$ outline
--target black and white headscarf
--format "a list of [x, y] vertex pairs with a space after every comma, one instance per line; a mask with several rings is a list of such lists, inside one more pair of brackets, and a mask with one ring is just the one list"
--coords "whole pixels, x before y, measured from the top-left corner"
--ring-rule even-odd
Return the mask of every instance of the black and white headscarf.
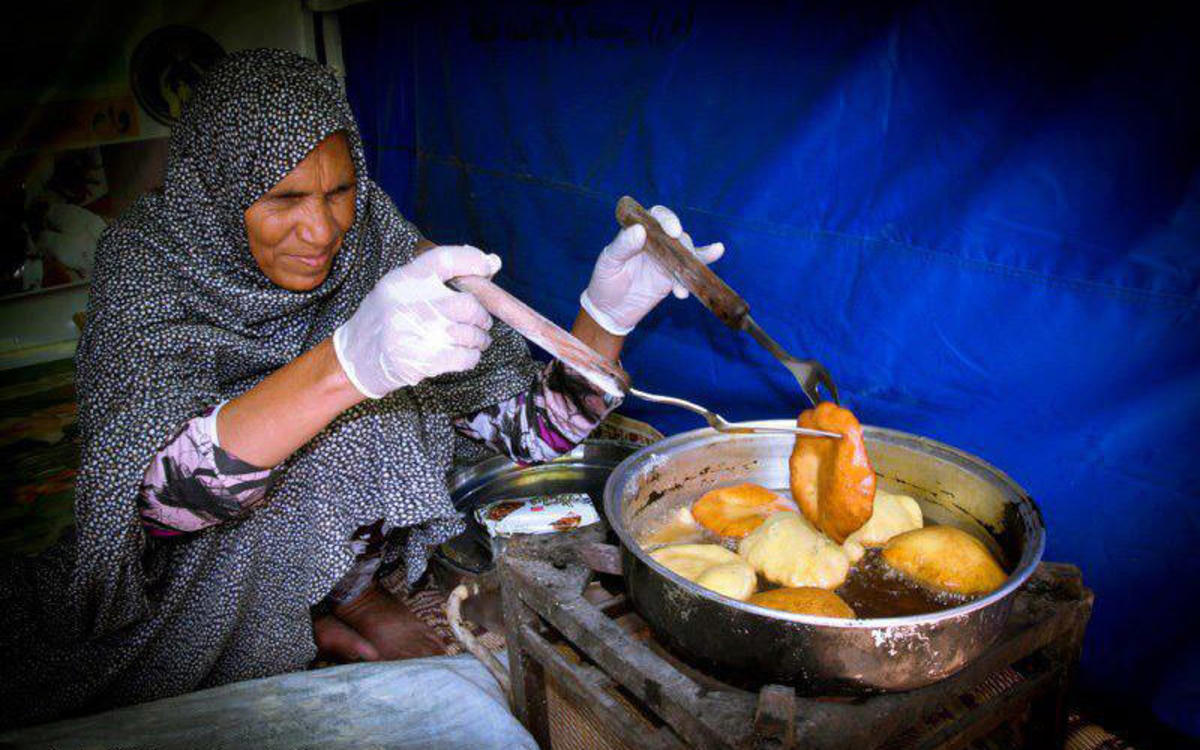
[[[521, 339], [499, 322], [479, 367], [468, 373], [438, 378], [348, 410], [290, 458], [265, 504], [244, 520], [218, 525], [183, 539], [146, 542], [137, 511], [138, 487], [153, 456], [181, 425], [215, 403], [236, 396], [333, 333], [386, 271], [411, 259], [419, 235], [366, 174], [362, 143], [337, 77], [314, 62], [284, 51], [257, 50], [231, 54], [208, 74], [172, 134], [164, 190], [142, 198], [106, 232], [99, 244], [85, 332], [77, 352], [77, 384], [83, 448], [76, 493], [76, 535], [39, 560], [7, 562], [0, 572], [0, 593], [13, 600], [0, 621], [5, 648], [0, 667], [13, 674], [0, 691], [0, 726], [25, 723], [303, 668], [314, 655], [309, 607], [323, 598], [354, 561], [348, 541], [355, 528], [381, 518], [409, 530], [401, 546], [410, 581], [424, 570], [428, 547], [461, 529], [444, 481], [453, 457], [452, 416], [481, 409], [528, 387], [537, 372]], [[311, 292], [292, 292], [272, 285], [250, 256], [243, 220], [244, 210], [296, 166], [321, 140], [338, 130], [346, 134], [357, 175], [356, 215], [326, 280]]]

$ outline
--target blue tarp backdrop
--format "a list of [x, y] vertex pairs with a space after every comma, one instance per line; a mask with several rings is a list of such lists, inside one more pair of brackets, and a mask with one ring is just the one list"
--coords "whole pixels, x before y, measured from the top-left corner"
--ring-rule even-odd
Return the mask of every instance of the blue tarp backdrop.
[[[825, 361], [861, 421], [927, 435], [973, 452], [1007, 471], [1039, 501], [1050, 532], [1046, 558], [1077, 563], [1097, 597], [1081, 670], [1085, 689], [1112, 704], [1144, 709], [1193, 734], [1200, 734], [1200, 620], [1194, 603], [1200, 593], [1200, 325], [1200, 51], [1182, 22], [1148, 16], [1144, 9], [1068, 11], [1001, 3], [921, 3], [883, 11], [836, 5], [559, 1], [475, 7], [372, 3], [340, 13], [349, 91], [368, 147], [373, 175], [431, 240], [474, 243], [505, 257], [500, 283], [564, 325], [571, 323], [595, 257], [616, 231], [612, 210], [621, 194], [672, 207], [698, 242], [725, 241], [728, 251], [716, 270], [749, 300], [757, 320], [791, 352]], [[667, 301], [629, 339], [623, 364], [645, 388], [696, 399], [732, 418], [792, 417], [805, 405], [793, 380], [746, 336], [733, 335], [694, 301]], [[702, 426], [689, 416], [631, 402], [626, 411], [671, 432]]]

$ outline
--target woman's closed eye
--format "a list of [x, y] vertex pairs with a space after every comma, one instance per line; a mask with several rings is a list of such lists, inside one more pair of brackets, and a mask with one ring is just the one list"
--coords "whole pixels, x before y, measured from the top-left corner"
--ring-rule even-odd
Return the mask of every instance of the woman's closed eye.
[[266, 196], [272, 206], [287, 208], [295, 206], [301, 203], [308, 195], [300, 192], [289, 192]]

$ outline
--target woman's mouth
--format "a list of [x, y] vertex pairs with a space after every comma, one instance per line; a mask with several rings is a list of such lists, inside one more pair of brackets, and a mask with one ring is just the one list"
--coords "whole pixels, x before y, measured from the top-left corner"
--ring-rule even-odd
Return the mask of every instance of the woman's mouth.
[[293, 255], [292, 257], [307, 267], [314, 269], [318, 269], [324, 267], [330, 258], [330, 253], [326, 252], [316, 256]]

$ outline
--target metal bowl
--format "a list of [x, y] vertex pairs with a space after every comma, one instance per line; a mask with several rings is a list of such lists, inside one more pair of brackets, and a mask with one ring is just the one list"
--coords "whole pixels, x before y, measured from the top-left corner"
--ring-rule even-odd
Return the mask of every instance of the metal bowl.
[[[966, 604], [930, 614], [903, 617], [847, 620], [787, 613], [734, 600], [694, 584], [655, 562], [636, 541], [648, 524], [713, 488], [747, 480], [775, 489], [788, 487], [788, 462], [793, 442], [790, 436], [720, 434], [708, 428], [680, 434], [643, 449], [623, 461], [608, 478], [604, 493], [605, 512], [623, 547], [623, 570], [633, 605], [661, 639], [688, 658], [767, 681], [788, 683], [814, 694], [852, 694], [913, 689], [948, 677], [980, 654], [999, 636], [1011, 611], [1014, 594], [1036, 567], [1044, 551], [1045, 529], [1039, 509], [1023, 489], [1003, 473], [978, 458], [936, 441], [898, 431], [864, 426], [865, 443], [882, 488], [914, 496], [928, 521], [957, 526], [983, 540], [1011, 573], [1002, 588]], [[781, 419], [756, 424], [782, 426], [792, 424]]]
[[526, 466], [518, 465], [509, 458], [497, 455], [455, 470], [447, 481], [455, 508], [465, 514], [467, 525], [465, 533], [440, 545], [433, 555], [436, 566], [458, 577], [483, 575], [492, 569], [494, 553], [491, 539], [474, 517], [474, 510], [481, 505], [497, 500], [564, 493], [587, 493], [598, 510], [602, 508], [602, 492], [609, 474], [619, 463], [637, 450], [637, 446], [622, 441], [602, 440], [587, 440], [567, 453], [549, 462]]

